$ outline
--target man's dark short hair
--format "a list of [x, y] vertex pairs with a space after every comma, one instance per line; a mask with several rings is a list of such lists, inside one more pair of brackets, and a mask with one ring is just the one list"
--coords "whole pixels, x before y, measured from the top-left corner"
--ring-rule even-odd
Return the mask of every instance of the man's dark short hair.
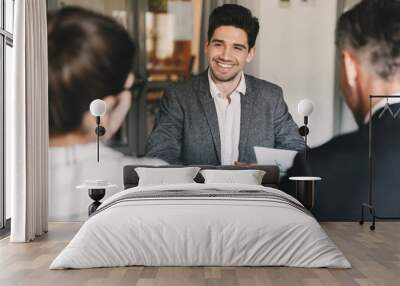
[[216, 29], [221, 26], [233, 26], [241, 29], [245, 31], [248, 37], [248, 41], [249, 49], [254, 47], [259, 30], [259, 23], [257, 18], [253, 16], [250, 10], [242, 6], [233, 4], [226, 4], [219, 7], [215, 8], [209, 16], [208, 41], [210, 41]]
[[342, 15], [339, 20], [336, 29], [336, 44], [340, 49], [347, 48], [351, 48], [360, 52], [364, 52], [369, 62], [379, 76], [385, 80], [389, 80], [395, 75], [400, 72], [400, 0], [364, 0]]
[[79, 130], [84, 113], [88, 111], [92, 100], [105, 97], [109, 95], [116, 95], [124, 89], [124, 84], [132, 68], [135, 46], [127, 31], [112, 18], [78, 7], [66, 7], [48, 15], [48, 42], [49, 78], [49, 130], [50, 136], [60, 135]]

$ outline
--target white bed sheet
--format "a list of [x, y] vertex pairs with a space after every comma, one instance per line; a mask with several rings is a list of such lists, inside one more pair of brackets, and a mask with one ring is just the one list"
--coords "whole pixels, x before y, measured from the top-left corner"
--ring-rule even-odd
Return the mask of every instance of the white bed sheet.
[[[312, 215], [305, 213], [290, 205], [260, 199], [214, 198], [186, 198], [182, 199], [153, 199], [121, 202], [108, 208], [88, 219], [72, 240], [50, 265], [50, 269], [103, 267], [135, 265], [156, 266], [278, 266], [350, 268], [350, 263], [330, 239]], [[280, 195], [297, 202], [294, 198], [278, 190], [261, 186], [230, 184], [180, 184], [174, 185], [137, 187], [120, 192], [107, 199], [102, 206], [131, 192], [174, 190], [202, 190], [206, 189], [233, 190], [261, 190]]]

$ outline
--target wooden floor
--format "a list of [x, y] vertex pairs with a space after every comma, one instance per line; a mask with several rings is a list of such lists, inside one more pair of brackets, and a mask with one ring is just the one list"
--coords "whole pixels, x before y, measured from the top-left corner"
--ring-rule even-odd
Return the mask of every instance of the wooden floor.
[[352, 264], [353, 268], [348, 270], [330, 269], [312, 269], [281, 267], [132, 267], [77, 270], [48, 270], [49, 264], [63, 248], [76, 232], [81, 225], [76, 223], [56, 223], [50, 224], [50, 232], [45, 236], [29, 244], [10, 244], [8, 238], [0, 240], [0, 285], [66, 285], [70, 286], [81, 285], [132, 285], [143, 286], [164, 285], [168, 286], [191, 285], [253, 285], [257, 286], [266, 285], [370, 285], [400, 285], [400, 222], [379, 222], [374, 232], [369, 230], [368, 225], [361, 226], [356, 223], [322, 223], [323, 227], [332, 239], [344, 253]]

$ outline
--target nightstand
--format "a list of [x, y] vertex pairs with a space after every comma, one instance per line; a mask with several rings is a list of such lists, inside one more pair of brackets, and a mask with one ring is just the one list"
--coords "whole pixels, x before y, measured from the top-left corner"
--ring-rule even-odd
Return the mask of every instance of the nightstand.
[[295, 181], [296, 185], [296, 199], [302, 203], [306, 208], [310, 210], [313, 208], [315, 199], [314, 200], [315, 186], [315, 182], [321, 180], [321, 178], [319, 177], [304, 176], [302, 177], [290, 177], [289, 180]]
[[100, 200], [104, 197], [107, 189], [117, 187], [117, 185], [113, 184], [110, 183], [104, 180], [87, 180], [82, 184], [77, 186], [76, 188], [79, 189], [87, 189], [89, 197], [94, 201], [88, 208], [88, 213], [89, 217], [93, 212], [95, 212], [97, 209], [101, 204]]

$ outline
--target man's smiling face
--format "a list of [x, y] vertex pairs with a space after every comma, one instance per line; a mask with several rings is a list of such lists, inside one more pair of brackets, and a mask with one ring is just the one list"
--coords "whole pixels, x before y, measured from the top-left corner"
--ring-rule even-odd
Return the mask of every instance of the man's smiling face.
[[244, 69], [245, 65], [251, 61], [255, 54], [255, 47], [249, 49], [247, 33], [242, 29], [231, 26], [220, 26], [215, 30], [213, 35], [209, 42], [206, 43], [205, 50], [209, 67], [214, 80], [218, 82], [228, 82], [233, 80]]

